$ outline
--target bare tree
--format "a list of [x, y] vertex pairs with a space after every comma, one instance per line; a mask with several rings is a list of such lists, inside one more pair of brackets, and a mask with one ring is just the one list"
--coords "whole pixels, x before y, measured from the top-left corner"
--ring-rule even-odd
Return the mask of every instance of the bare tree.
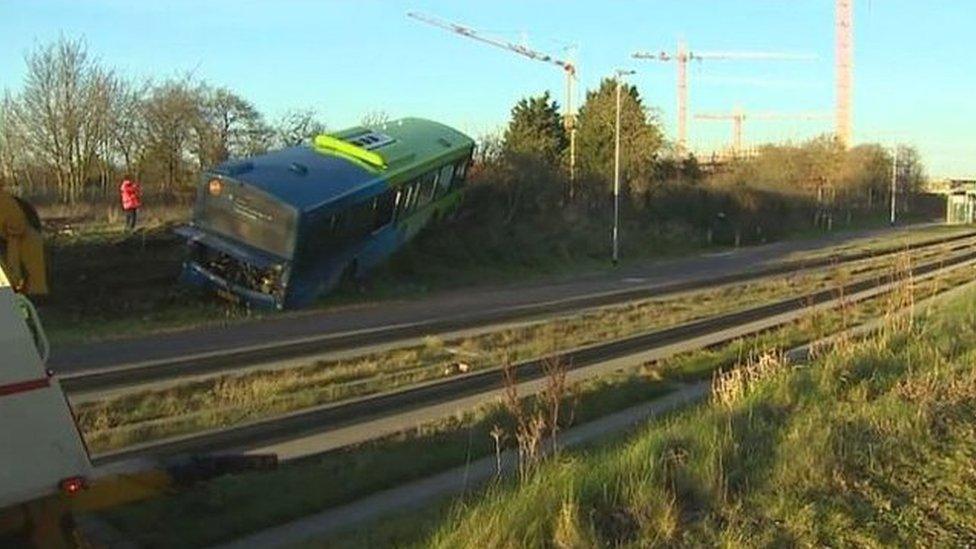
[[267, 149], [272, 133], [270, 129], [265, 123], [263, 117], [249, 101], [225, 88], [205, 89], [199, 123], [195, 128], [197, 143], [197, 153], [201, 169], [223, 161], [231, 157], [247, 156], [262, 152]]
[[179, 79], [172, 79], [153, 87], [144, 104], [144, 115], [149, 137], [147, 154], [154, 160], [162, 165], [162, 175], [166, 189], [171, 190], [187, 175], [187, 159], [192, 158], [191, 146], [195, 128], [200, 128], [203, 124], [201, 120], [203, 99], [201, 87], [192, 81], [190, 75]]
[[112, 72], [102, 68], [98, 61], [89, 56], [86, 44], [81, 40], [71, 40], [61, 37], [57, 42], [38, 48], [26, 55], [27, 74], [23, 91], [14, 114], [19, 126], [24, 129], [24, 139], [34, 158], [44, 163], [55, 174], [62, 201], [75, 202], [92, 170], [106, 133], [111, 93], [115, 76]]
[[495, 161], [501, 158], [504, 147], [504, 138], [499, 130], [482, 133], [477, 139], [476, 144], [475, 159], [478, 164], [484, 164]]
[[119, 162], [125, 173], [139, 173], [138, 166], [144, 157], [149, 138], [145, 109], [146, 96], [148, 92], [148, 84], [139, 85], [133, 81], [118, 79], [115, 83], [115, 88], [111, 96], [109, 134], [109, 147], [108, 158]]
[[318, 117], [317, 111], [310, 109], [294, 109], [287, 111], [277, 119], [274, 125], [274, 145], [280, 147], [287, 147], [299, 145], [326, 131], [326, 126]]
[[17, 148], [18, 136], [16, 127], [12, 118], [12, 111], [15, 107], [13, 98], [6, 92], [0, 103], [0, 187], [8, 185], [15, 181], [19, 152]]
[[369, 111], [362, 116], [360, 122], [361, 125], [367, 127], [374, 127], [381, 126], [390, 121], [391, 117], [387, 112], [378, 109]]
[[900, 145], [898, 152], [899, 177], [902, 181], [904, 191], [913, 194], [920, 192], [926, 182], [927, 178], [924, 166], [922, 163], [920, 154], [914, 146], [908, 145]]
[[36, 167], [39, 163], [33, 158], [32, 152], [28, 148], [25, 136], [26, 132], [20, 122], [17, 111], [19, 104], [17, 98], [6, 91], [0, 103], [0, 179], [6, 185], [16, 186], [20, 192], [29, 192], [33, 190], [36, 184], [35, 177]]

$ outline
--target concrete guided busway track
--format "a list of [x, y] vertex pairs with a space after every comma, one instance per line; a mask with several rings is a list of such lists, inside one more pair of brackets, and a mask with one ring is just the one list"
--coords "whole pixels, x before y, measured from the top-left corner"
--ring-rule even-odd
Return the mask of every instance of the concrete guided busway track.
[[380, 327], [289, 338], [279, 337], [269, 342], [246, 345], [156, 360], [151, 360], [101, 367], [73, 367], [66, 370], [53, 365], [68, 393], [100, 391], [186, 376], [210, 374], [299, 357], [364, 347], [436, 334], [558, 314], [734, 283], [751, 281], [778, 275], [891, 255], [907, 250], [914, 251], [928, 248], [951, 247], [956, 250], [976, 245], [976, 233], [966, 232], [897, 248], [861, 252], [845, 256], [841, 262], [834, 256], [781, 263], [772, 266], [669, 282], [658, 282], [631, 284], [624, 288], [569, 296], [521, 305], [475, 308], [461, 313], [444, 316], [432, 315], [417, 321], [387, 324]]
[[[108, 463], [134, 458], [232, 450], [276, 451], [286, 458], [367, 440], [393, 428], [378, 429], [376, 422], [393, 417], [405, 417], [416, 412], [481, 395], [490, 398], [503, 386], [501, 368], [492, 368], [394, 391], [308, 409], [261, 421], [144, 444], [97, 456], [97, 463]], [[571, 366], [570, 378], [577, 378], [584, 371], [591, 375], [626, 365], [660, 359], [675, 353], [717, 344], [786, 324], [809, 312], [811, 307], [831, 308], [844, 301], [861, 300], [889, 291], [897, 282], [889, 275], [850, 283], [841, 289], [825, 290], [729, 314], [721, 315], [657, 331], [560, 353]], [[976, 260], [976, 252], [967, 250], [947, 258], [941, 257], [912, 269], [912, 275], [917, 281], [953, 269], [971, 268]], [[515, 365], [519, 381], [531, 383], [542, 378], [541, 360], [534, 360]]]

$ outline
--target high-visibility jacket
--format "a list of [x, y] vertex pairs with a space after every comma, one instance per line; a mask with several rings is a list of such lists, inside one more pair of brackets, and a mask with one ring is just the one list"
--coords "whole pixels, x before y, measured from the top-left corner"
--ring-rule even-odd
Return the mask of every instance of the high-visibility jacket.
[[122, 182], [120, 188], [120, 192], [123, 210], [129, 210], [136, 209], [141, 207], [141, 190], [139, 184], [127, 179]]
[[2, 259], [4, 268], [13, 287], [18, 291], [34, 294], [47, 294], [48, 290], [42, 237], [39, 230], [32, 225], [23, 207], [13, 195], [0, 190], [0, 236], [5, 248]]

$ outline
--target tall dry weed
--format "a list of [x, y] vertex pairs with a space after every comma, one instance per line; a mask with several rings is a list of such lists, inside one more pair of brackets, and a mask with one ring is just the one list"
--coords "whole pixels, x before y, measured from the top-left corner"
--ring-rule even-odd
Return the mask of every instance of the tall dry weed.
[[720, 370], [714, 375], [711, 387], [711, 399], [713, 403], [726, 408], [731, 408], [738, 404], [749, 392], [756, 383], [785, 371], [789, 364], [788, 358], [781, 352], [777, 350], [767, 350], [749, 357], [746, 362], [727, 370]]
[[[517, 375], [514, 366], [508, 363], [502, 368], [504, 389], [503, 404], [513, 419], [518, 461], [518, 471], [520, 480], [525, 481], [548, 454], [543, 444], [547, 439], [552, 443], [548, 453], [554, 454], [558, 451], [558, 435], [562, 424], [569, 423], [563, 412], [570, 395], [570, 388], [567, 382], [568, 365], [561, 356], [553, 356], [543, 359], [542, 366], [545, 377], [545, 386], [536, 399], [523, 399], [519, 396]], [[502, 431], [493, 431], [492, 436], [496, 443], [505, 435]], [[567, 412], [569, 422], [572, 418], [572, 410], [574, 406]]]
[[889, 293], [885, 305], [882, 333], [886, 336], [890, 336], [894, 333], [911, 329], [914, 324], [914, 311], [916, 286], [913, 271], [911, 256], [906, 252], [901, 252], [896, 257], [891, 269], [890, 279], [894, 287]]

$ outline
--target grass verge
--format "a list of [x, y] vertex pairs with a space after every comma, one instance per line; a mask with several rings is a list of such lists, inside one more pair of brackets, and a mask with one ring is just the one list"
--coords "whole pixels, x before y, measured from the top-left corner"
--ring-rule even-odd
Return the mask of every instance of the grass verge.
[[976, 543], [976, 368], [976, 293], [971, 293], [945, 310], [908, 328], [887, 330], [862, 342], [847, 342], [806, 368], [794, 369], [773, 359], [753, 366], [752, 372], [716, 385], [710, 403], [678, 414], [623, 441], [582, 452], [562, 454], [521, 485], [496, 485], [482, 498], [454, 509], [427, 540], [409, 534], [394, 538], [403, 544], [442, 547], [756, 546], [964, 546]]
[[[227, 374], [157, 390], [150, 390], [74, 406], [79, 425], [92, 451], [101, 452], [141, 442], [212, 428], [218, 428], [454, 375], [461, 371], [473, 371], [536, 358], [582, 346], [610, 341], [703, 318], [744, 309], [764, 303], [823, 290], [887, 272], [892, 258], [869, 259], [838, 269], [825, 269], [804, 275], [731, 285], [604, 308], [540, 323], [445, 341], [431, 337], [423, 345], [339, 360], [324, 360], [294, 368]], [[925, 258], [938, 251], [918, 250], [913, 259]], [[965, 275], [953, 274], [960, 281]]]
[[[108, 511], [104, 516], [133, 539], [149, 547], [180, 546], [201, 546], [226, 540], [344, 503], [376, 491], [446, 469], [492, 453], [495, 447], [490, 432], [498, 425], [510, 431], [510, 420], [499, 405], [492, 405], [412, 431], [284, 466], [277, 471], [224, 477], [190, 487], [173, 494]], [[575, 389], [575, 423], [581, 423], [666, 394], [685, 381], [707, 379], [716, 370], [735, 363], [762, 349], [786, 348], [835, 331], [845, 322], [843, 310], [813, 315], [791, 325], [751, 338], [738, 340], [718, 348], [702, 350], [586, 382]], [[349, 547], [417, 539], [419, 517], [414, 514], [401, 520], [383, 524], [342, 542]], [[882, 313], [891, 307], [883, 297], [847, 311], [847, 323]], [[429, 522], [435, 518], [430, 512], [423, 519]]]
[[[225, 540], [353, 500], [377, 491], [491, 454], [495, 448], [490, 432], [497, 426], [511, 431], [511, 419], [499, 402], [410, 431], [283, 466], [275, 471], [226, 476], [192, 486], [173, 494], [107, 511], [105, 517], [128, 536], [147, 547], [203, 546]], [[700, 351], [585, 383], [575, 388], [574, 422], [579, 423], [667, 394], [683, 381], [702, 379], [718, 368], [748, 354], [752, 349], [781, 344], [800, 335], [800, 325], [789, 332], [776, 332], [735, 342], [720, 348]], [[167, 528], [159, 529], [157, 524], [168, 524]]]
[[[172, 233], [172, 226], [163, 224], [131, 234], [119, 232], [117, 228], [101, 226], [56, 233], [49, 238], [52, 293], [43, 305], [42, 313], [49, 336], [56, 346], [130, 337], [162, 332], [259, 320], [267, 313], [249, 311], [180, 285], [177, 280], [184, 255], [183, 241]], [[433, 260], [421, 252], [430, 236], [424, 234], [377, 272], [372, 289], [365, 295], [341, 290], [317, 303], [316, 309], [328, 309], [350, 304], [421, 296], [437, 290], [547, 278], [561, 278], [607, 270], [606, 261], [582, 257], [550, 264], [543, 255], [528, 262], [508, 262], [496, 258], [460, 268], [456, 263]], [[909, 228], [886, 236], [854, 240], [842, 245], [847, 253], [855, 253], [861, 240], [882, 247], [884, 242], [897, 247], [907, 239], [932, 239], [966, 229], [932, 227], [921, 230]], [[630, 263], [645, 262], [654, 258], [686, 254], [701, 250], [682, 239], [662, 248], [649, 247], [643, 255], [626, 259]], [[824, 233], [809, 233], [799, 237], [813, 237]]]
[[204, 323], [214, 324], [238, 322], [252, 317], [246, 311], [232, 307], [215, 299], [203, 298], [196, 292], [177, 283], [183, 259], [184, 242], [172, 232], [172, 226], [159, 226], [126, 233], [110, 228], [87, 227], [84, 231], [59, 233], [48, 237], [49, 277], [52, 293], [39, 303], [40, 312], [50, 339], [55, 347], [93, 339], [127, 337]]
[[[790, 261], [809, 260], [833, 256], [843, 257], [859, 253], [882, 251], [891, 247], [893, 234], [884, 234], [877, 236], [861, 238], [827, 248], [792, 253], [786, 256], [783, 260]], [[920, 244], [939, 237], [962, 233], [972, 229], [971, 227], [955, 225], [937, 225], [918, 230], [911, 230], [897, 231], [895, 239], [900, 246], [906, 246]]]

